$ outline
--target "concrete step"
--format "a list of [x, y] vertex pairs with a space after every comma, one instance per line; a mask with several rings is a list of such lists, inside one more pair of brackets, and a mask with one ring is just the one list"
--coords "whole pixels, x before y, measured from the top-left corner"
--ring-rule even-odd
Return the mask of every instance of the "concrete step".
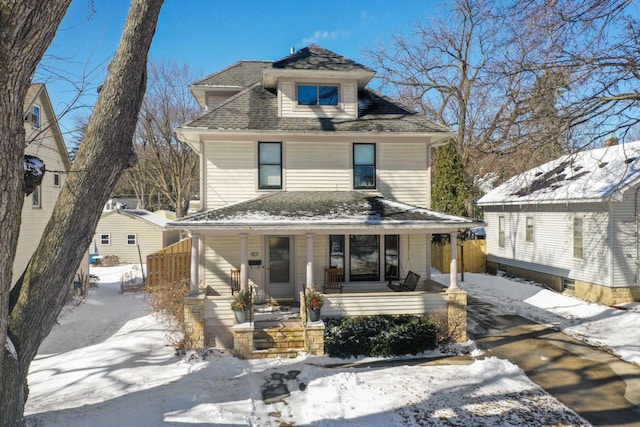
[[279, 349], [295, 347], [297, 348], [304, 347], [304, 339], [290, 338], [276, 341], [268, 339], [254, 338], [254, 347], [259, 350], [272, 348]]
[[255, 350], [246, 359], [253, 359], [276, 358], [294, 358], [298, 356], [298, 354], [305, 351], [304, 347], [300, 347], [296, 348], [271, 348], [267, 349]]

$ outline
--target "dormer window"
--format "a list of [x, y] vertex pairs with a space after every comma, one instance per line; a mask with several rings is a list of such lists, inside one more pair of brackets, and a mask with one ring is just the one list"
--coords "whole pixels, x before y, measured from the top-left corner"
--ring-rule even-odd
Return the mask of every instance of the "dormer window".
[[298, 105], [315, 106], [337, 106], [339, 98], [338, 85], [301, 85], [303, 84], [297, 86], [297, 97]]

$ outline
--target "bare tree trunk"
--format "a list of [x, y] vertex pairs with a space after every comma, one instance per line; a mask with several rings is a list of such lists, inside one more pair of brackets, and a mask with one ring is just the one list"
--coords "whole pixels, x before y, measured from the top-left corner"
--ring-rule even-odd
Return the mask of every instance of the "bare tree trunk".
[[[51, 42], [71, 0], [54, 0], [47, 2], [36, 0], [28, 0], [17, 2], [10, 0], [0, 0], [0, 195], [0, 270], [0, 373], [8, 358], [11, 364], [15, 363], [8, 350], [11, 346], [7, 339], [9, 296], [12, 283], [12, 270], [20, 224], [20, 215], [24, 198], [23, 160], [25, 145], [25, 134], [23, 116], [23, 103], [35, 69]], [[4, 413], [7, 403], [0, 399], [0, 414]], [[6, 379], [1, 377], [3, 385]], [[0, 421], [0, 425], [9, 425]]]
[[17, 359], [6, 357], [1, 372], [0, 402], [3, 406], [0, 416], [0, 426], [24, 426], [23, 412], [27, 396], [26, 379], [30, 363], [36, 354], [38, 347], [53, 327], [63, 305], [69, 286], [94, 233], [102, 209], [122, 172], [136, 161], [132, 142], [139, 109], [145, 92], [147, 54], [154, 34], [162, 0], [133, 0], [118, 49], [109, 67], [109, 73], [100, 93], [81, 146], [69, 176], [62, 190], [41, 241], [25, 272], [12, 292], [12, 299], [17, 302], [9, 308], [8, 333], [16, 349]]

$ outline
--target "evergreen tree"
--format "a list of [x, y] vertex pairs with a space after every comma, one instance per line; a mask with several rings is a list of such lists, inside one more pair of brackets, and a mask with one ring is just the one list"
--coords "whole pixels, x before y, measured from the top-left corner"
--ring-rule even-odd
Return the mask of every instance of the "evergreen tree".
[[432, 201], [431, 205], [433, 209], [454, 215], [467, 216], [467, 210], [466, 206], [467, 192], [464, 180], [464, 168], [460, 157], [452, 144], [447, 144], [436, 149], [434, 160], [434, 183], [432, 189]]

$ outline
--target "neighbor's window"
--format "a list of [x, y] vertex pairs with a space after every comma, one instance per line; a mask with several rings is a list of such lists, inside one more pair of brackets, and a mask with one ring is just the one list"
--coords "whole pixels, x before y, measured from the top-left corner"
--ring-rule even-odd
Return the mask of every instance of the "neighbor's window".
[[505, 247], [505, 221], [503, 216], [499, 216], [501, 217], [498, 217], [498, 245], [501, 249]]
[[36, 105], [33, 105], [32, 109], [31, 120], [32, 125], [35, 129], [39, 129], [40, 127], [40, 107]]
[[533, 243], [534, 239], [534, 221], [533, 217], [526, 217], [525, 236], [525, 241], [529, 243]]
[[354, 189], [376, 189], [376, 164], [375, 160], [376, 156], [375, 143], [353, 143], [353, 163]]
[[103, 245], [110, 245], [110, 234], [101, 234], [100, 237], [100, 244]]
[[399, 235], [384, 235], [385, 243], [385, 280], [399, 280]]
[[137, 243], [137, 235], [135, 234], [128, 234], [127, 237], [127, 245], [136, 245]]
[[325, 86], [315, 85], [297, 85], [297, 95], [298, 105], [313, 106], [337, 106], [339, 97], [338, 86], [336, 85]]
[[350, 235], [350, 280], [355, 281], [378, 281], [380, 278], [379, 270], [380, 258], [379, 235]]
[[41, 187], [39, 184], [32, 193], [32, 207], [36, 208], [40, 208], [41, 206]]
[[53, 186], [56, 187], [60, 187], [61, 183], [61, 177], [60, 173], [56, 172], [54, 172], [53, 175]]
[[282, 145], [278, 142], [260, 142], [258, 147], [259, 165], [259, 189], [282, 189]]
[[583, 259], [583, 219], [578, 217], [573, 217], [573, 256], [576, 258]]

